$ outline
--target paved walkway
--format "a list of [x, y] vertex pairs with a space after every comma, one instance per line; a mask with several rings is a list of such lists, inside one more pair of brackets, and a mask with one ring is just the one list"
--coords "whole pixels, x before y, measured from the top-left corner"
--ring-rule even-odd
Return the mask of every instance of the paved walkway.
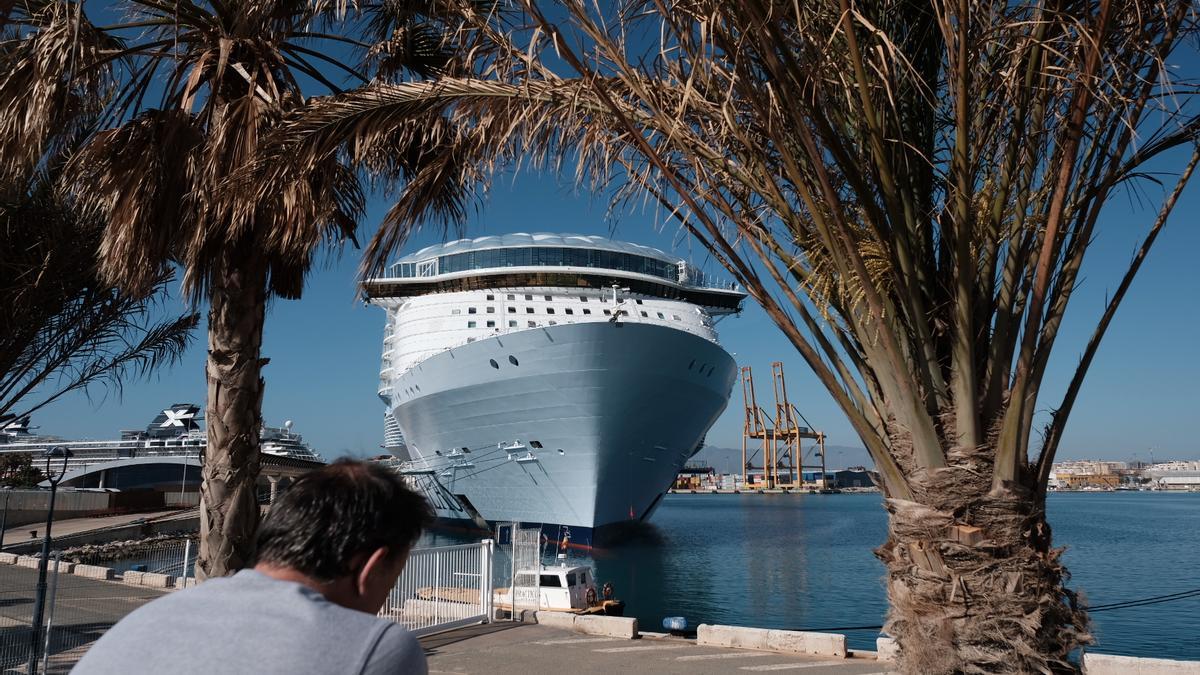
[[[55, 521], [52, 528], [53, 538], [65, 537], [84, 532], [128, 525], [140, 520], [167, 520], [173, 518], [196, 517], [195, 509], [184, 510], [174, 509], [160, 511], [103, 516], [75, 518]], [[6, 544], [26, 543], [32, 540], [29, 536], [30, 531], [36, 530], [39, 536], [35, 541], [40, 541], [45, 525], [44, 521], [10, 528], [1, 536], [0, 549]]]
[[614, 673], [653, 673], [699, 675], [722, 673], [743, 674], [801, 671], [806, 675], [882, 675], [889, 671], [889, 665], [870, 658], [839, 659], [796, 656], [775, 653], [697, 646], [694, 641], [646, 638], [631, 640], [590, 636], [533, 624], [498, 623], [471, 627], [420, 639], [429, 660], [430, 674], [529, 675], [564, 673], [575, 675], [610, 675]]
[[[50, 649], [51, 672], [66, 672], [82, 655], [86, 648], [121, 618], [147, 602], [163, 595], [166, 591], [97, 580], [65, 574], [59, 577], [56, 590]], [[38, 570], [12, 565], [0, 565], [0, 673], [10, 668], [21, 667], [25, 663]]]

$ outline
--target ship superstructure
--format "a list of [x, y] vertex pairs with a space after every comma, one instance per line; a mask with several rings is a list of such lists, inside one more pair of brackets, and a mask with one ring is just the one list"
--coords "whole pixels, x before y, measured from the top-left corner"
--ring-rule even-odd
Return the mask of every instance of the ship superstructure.
[[696, 266], [662, 251], [591, 235], [513, 234], [452, 242], [423, 249], [392, 264], [385, 275], [365, 283], [369, 300], [387, 311], [379, 392], [406, 443], [404, 471], [428, 494], [443, 516], [592, 528], [648, 518], [683, 463], [697, 451], [707, 431], [725, 407], [738, 370], [732, 358], [718, 343], [714, 321], [738, 311], [746, 294], [731, 285], [709, 285]]

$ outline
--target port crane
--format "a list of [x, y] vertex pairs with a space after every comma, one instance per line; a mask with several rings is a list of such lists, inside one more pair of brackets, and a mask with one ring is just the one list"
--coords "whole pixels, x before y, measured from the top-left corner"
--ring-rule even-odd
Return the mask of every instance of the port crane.
[[[814, 429], [789, 399], [782, 361], [772, 362], [772, 384], [775, 402], [774, 416], [770, 415], [758, 404], [751, 366], [743, 366], [740, 370], [745, 413], [742, 446], [742, 460], [743, 486], [750, 489], [775, 489], [796, 488], [802, 486], [804, 470], [819, 470], [818, 489], [826, 489], [825, 434]], [[803, 440], [816, 441], [806, 452], [803, 447]]]

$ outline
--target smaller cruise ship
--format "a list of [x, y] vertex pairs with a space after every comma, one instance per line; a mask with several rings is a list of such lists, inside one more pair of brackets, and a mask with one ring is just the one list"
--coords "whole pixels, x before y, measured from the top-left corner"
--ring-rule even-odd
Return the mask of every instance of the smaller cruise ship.
[[[163, 410], [142, 430], [122, 430], [118, 439], [69, 441], [59, 437], [35, 433], [28, 416], [11, 421], [0, 430], [0, 454], [16, 452], [37, 452], [53, 446], [69, 449], [72, 454], [69, 469], [84, 468], [90, 465], [117, 460], [153, 457], [198, 457], [207, 446], [207, 434], [201, 423], [203, 419], [200, 406], [193, 403], [176, 403]], [[280, 427], [263, 426], [260, 432], [260, 451], [265, 454], [323, 463], [323, 458], [303, 441], [302, 435], [292, 432], [292, 423], [289, 419]]]

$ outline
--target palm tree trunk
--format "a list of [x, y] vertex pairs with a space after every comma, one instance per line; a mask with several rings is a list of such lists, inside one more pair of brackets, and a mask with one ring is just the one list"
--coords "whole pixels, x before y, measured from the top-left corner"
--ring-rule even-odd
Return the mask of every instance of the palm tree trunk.
[[921, 674], [1076, 672], [1067, 659], [1072, 651], [1090, 642], [1087, 615], [1064, 585], [1069, 575], [1059, 560], [1063, 550], [1051, 548], [1051, 530], [1045, 518], [1044, 496], [1019, 484], [1002, 491], [991, 491], [986, 458], [994, 455], [988, 448], [974, 453], [951, 453], [949, 468], [911, 478], [915, 500], [886, 499], [886, 507], [890, 513], [888, 541], [875, 552], [886, 566], [890, 608], [885, 629], [900, 645], [899, 672]]
[[200, 512], [201, 539], [197, 568], [197, 578], [226, 576], [251, 563], [254, 552], [254, 538], [259, 517], [256, 488], [259, 471], [259, 441], [264, 383], [260, 375], [267, 360], [260, 358], [266, 299], [266, 266], [250, 245], [230, 246], [221, 256], [210, 293], [209, 344], [207, 363], [207, 449], [203, 464]]

